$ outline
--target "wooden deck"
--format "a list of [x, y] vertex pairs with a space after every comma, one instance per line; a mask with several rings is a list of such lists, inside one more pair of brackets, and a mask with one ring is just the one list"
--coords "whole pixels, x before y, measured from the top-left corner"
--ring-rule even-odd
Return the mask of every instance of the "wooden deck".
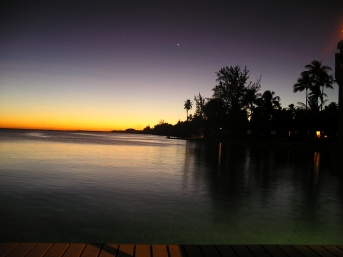
[[78, 244], [56, 243], [0, 243], [0, 257], [79, 257], [168, 257], [219, 257], [240, 256], [249, 257], [275, 256], [279, 257], [290, 256], [307, 256], [316, 257], [320, 256], [325, 257], [343, 256], [343, 246], [327, 245], [270, 245], [155, 245], [103, 244]]

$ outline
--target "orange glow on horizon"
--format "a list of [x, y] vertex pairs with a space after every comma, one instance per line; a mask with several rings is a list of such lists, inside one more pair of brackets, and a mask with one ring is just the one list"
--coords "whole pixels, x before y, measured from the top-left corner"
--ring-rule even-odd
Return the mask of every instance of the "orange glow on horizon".
[[164, 119], [167, 123], [175, 124], [179, 120], [178, 113], [169, 117], [165, 117], [163, 114], [164, 111], [158, 111], [155, 113], [145, 110], [140, 113], [125, 109], [121, 110], [116, 109], [112, 110], [110, 108], [104, 109], [94, 107], [92, 108], [88, 106], [75, 108], [68, 108], [57, 106], [37, 106], [26, 105], [24, 109], [19, 103], [8, 107], [5, 104], [3, 108], [0, 104], [0, 128], [36, 129], [49, 130], [72, 130], [101, 131], [124, 130], [131, 128], [138, 130], [142, 130], [147, 126], [152, 127], [157, 124], [160, 119]]
[[[78, 100], [68, 102], [68, 101], [62, 98], [59, 101], [38, 95], [36, 99], [28, 100], [22, 96], [10, 97], [3, 97], [0, 102], [0, 128], [36, 129], [49, 130], [74, 130], [97, 131], [125, 130], [129, 128], [138, 130], [142, 130], [147, 126], [153, 127], [162, 119], [169, 123], [174, 124], [179, 120], [181, 115], [184, 116], [183, 108], [180, 112], [174, 112], [174, 107], [160, 108], [154, 108], [144, 105], [146, 107], [137, 109], [135, 105], [127, 106], [124, 104], [120, 106], [108, 104], [103, 104], [100, 100], [105, 98], [101, 97], [91, 105]], [[169, 116], [165, 116], [166, 112]]]
[[[59, 118], [51, 119], [45, 119], [41, 117], [29, 118], [23, 118], [19, 119], [15, 117], [11, 118], [0, 118], [0, 128], [26, 129], [49, 130], [78, 130], [97, 131], [101, 131], [124, 130], [130, 128], [141, 130], [149, 124], [140, 125], [132, 121], [130, 122], [126, 120], [124, 121], [117, 121], [87, 120], [83, 120], [57, 119]], [[154, 126], [151, 123], [150, 126]]]
[[[23, 114], [5, 115], [4, 113], [0, 113], [0, 128], [19, 129], [55, 130], [74, 130], [97, 131], [101, 131], [124, 130], [129, 129], [142, 130], [149, 125], [152, 129], [163, 118], [145, 117], [128, 117], [122, 115], [117, 118], [109, 118], [102, 116], [92, 116], [88, 117], [82, 116], [68, 116], [68, 114], [61, 114], [41, 115], [37, 114], [30, 116]], [[176, 124], [179, 119], [172, 117], [164, 121], [170, 124]]]
[[81, 127], [71, 126], [67, 127], [61, 126], [60, 127], [39, 125], [35, 126], [31, 126], [19, 125], [18, 126], [14, 125], [4, 125], [0, 124], [0, 129], [19, 129], [38, 130], [47, 130], [66, 131], [98, 131], [109, 132], [113, 130], [124, 130], [132, 128], [136, 130], [143, 130], [143, 128], [133, 128], [132, 126], [118, 127], [110, 127], [112, 128], [104, 127]]
[[0, 122], [0, 128], [17, 129], [22, 129], [45, 130], [71, 130], [98, 131], [104, 131], [121, 130], [125, 130], [129, 128], [132, 128], [137, 130], [141, 130], [146, 126], [136, 126], [138, 127], [127, 125], [128, 126], [122, 125], [116, 125], [96, 124], [58, 124], [60, 125], [54, 124], [49, 124], [43, 123], [39, 124], [25, 123], [20, 123], [12, 122], [4, 123]]

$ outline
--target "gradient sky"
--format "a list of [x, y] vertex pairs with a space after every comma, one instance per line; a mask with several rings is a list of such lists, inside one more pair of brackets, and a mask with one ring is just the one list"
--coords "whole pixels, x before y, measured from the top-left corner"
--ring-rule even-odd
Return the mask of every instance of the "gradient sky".
[[[104, 1], [14, 1], [5, 0], [0, 3], [0, 128], [10, 128], [109, 130], [130, 128], [141, 129], [148, 125], [153, 126], [161, 120], [172, 124], [186, 119], [186, 111], [182, 108], [186, 99], [193, 99], [199, 92], [206, 97], [211, 97], [217, 71], [224, 66], [246, 66], [250, 71], [250, 80], [255, 81], [262, 74], [262, 91], [271, 90], [281, 97], [282, 107], [305, 100], [305, 92], [294, 94], [292, 89], [304, 66], [314, 60], [322, 60], [324, 64], [334, 68], [334, 55], [337, 51], [337, 42], [343, 39], [343, 1], [300, 1], [244, 0], [210, 1], [132, 1], [126, 0]], [[338, 87], [335, 83], [334, 90], [326, 90], [330, 102], [338, 100]]]

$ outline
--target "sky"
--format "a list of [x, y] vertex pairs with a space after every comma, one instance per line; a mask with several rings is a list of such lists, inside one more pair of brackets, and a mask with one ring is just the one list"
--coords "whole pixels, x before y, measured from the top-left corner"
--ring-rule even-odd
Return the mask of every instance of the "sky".
[[[321, 60], [323, 64], [333, 68], [338, 42], [343, 39], [343, 0], [318, 1], [314, 0], [281, 1], [275, 0], [175, 1], [118, 0], [114, 1], [49, 1], [31, 1], [1, 0], [0, 5], [0, 128], [91, 130], [111, 131], [129, 128], [142, 129], [148, 125], [154, 126], [161, 120], [172, 124], [186, 120], [185, 101], [200, 93], [205, 97], [211, 97], [216, 83], [216, 74], [223, 66], [246, 66], [250, 75], [249, 81], [255, 82], [261, 75], [261, 91], [271, 90], [281, 97], [281, 104], [285, 109], [290, 103], [305, 102], [305, 92], [293, 93], [293, 86], [306, 65], [313, 60]], [[334, 90], [326, 89], [329, 102], [338, 102], [338, 85], [334, 84]]]

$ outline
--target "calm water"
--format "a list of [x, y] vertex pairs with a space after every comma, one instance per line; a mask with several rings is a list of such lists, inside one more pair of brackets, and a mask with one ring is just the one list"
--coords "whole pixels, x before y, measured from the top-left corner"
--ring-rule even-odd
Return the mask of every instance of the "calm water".
[[323, 153], [293, 149], [283, 149], [173, 140], [157, 136], [102, 133], [75, 133], [40, 131], [0, 130], [0, 241], [81, 242], [147, 243], [250, 244], [343, 244], [343, 180], [330, 175], [328, 156]]

